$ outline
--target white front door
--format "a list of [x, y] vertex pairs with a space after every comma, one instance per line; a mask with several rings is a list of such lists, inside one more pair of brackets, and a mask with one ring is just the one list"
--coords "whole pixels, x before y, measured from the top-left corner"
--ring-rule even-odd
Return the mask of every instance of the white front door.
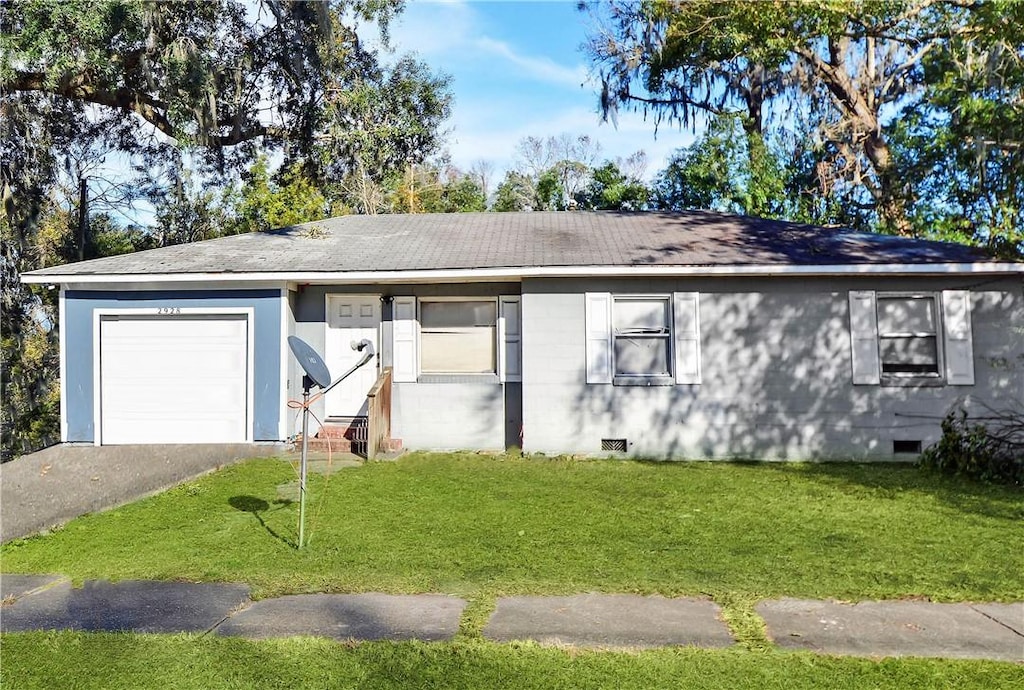
[[[327, 329], [325, 345], [325, 361], [335, 381], [362, 358], [363, 353], [352, 348], [365, 338], [372, 343], [376, 354], [380, 351], [379, 335], [381, 320], [381, 303], [378, 295], [327, 295]], [[379, 357], [375, 356], [373, 360], [361, 367], [327, 394], [325, 402], [327, 417], [353, 417], [367, 414], [367, 394], [376, 381]]]

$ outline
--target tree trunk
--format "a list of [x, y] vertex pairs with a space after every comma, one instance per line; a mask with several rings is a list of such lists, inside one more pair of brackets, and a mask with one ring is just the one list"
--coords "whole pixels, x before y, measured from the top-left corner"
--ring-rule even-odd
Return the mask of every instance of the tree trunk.
[[766, 77], [766, 71], [763, 65], [758, 64], [751, 67], [747, 76], [748, 86], [744, 94], [746, 102], [747, 116], [743, 124], [744, 130], [748, 136], [753, 133], [762, 136], [763, 132], [763, 108], [766, 97], [765, 81]]
[[907, 215], [907, 195], [905, 187], [893, 165], [889, 146], [877, 130], [867, 135], [864, 142], [864, 151], [874, 170], [877, 180], [877, 190], [875, 194], [876, 208], [882, 227], [901, 236], [909, 236], [913, 234], [913, 229]]

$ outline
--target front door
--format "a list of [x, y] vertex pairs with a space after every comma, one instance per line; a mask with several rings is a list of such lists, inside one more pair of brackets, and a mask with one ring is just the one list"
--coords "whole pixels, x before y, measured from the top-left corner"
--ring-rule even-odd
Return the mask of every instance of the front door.
[[[328, 295], [327, 300], [327, 329], [325, 345], [325, 360], [332, 376], [336, 380], [362, 358], [363, 353], [352, 348], [364, 338], [373, 344], [375, 354], [380, 352], [381, 301], [377, 295]], [[327, 417], [348, 417], [363, 416], [367, 414], [367, 402], [366, 395], [375, 383], [379, 358], [375, 356], [373, 360], [361, 367], [327, 394], [325, 402]]]

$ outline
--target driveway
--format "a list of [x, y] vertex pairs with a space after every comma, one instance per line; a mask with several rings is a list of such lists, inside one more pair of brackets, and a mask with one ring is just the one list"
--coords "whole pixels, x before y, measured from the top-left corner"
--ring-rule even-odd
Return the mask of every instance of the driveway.
[[157, 492], [245, 458], [282, 455], [288, 451], [287, 446], [275, 444], [221, 444], [215, 445], [101, 446], [57, 445], [0, 465], [0, 543], [21, 537], [61, 524], [81, 515], [111, 508]]

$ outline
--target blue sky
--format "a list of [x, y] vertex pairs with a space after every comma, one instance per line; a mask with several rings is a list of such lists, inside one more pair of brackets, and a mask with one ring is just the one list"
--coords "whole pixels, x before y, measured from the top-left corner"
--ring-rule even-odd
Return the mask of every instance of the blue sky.
[[454, 163], [465, 170], [477, 160], [487, 160], [495, 165], [495, 183], [514, 162], [515, 145], [526, 136], [589, 135], [601, 142], [603, 158], [625, 157], [641, 149], [648, 154], [648, 177], [662, 168], [672, 151], [693, 141], [693, 135], [663, 123], [656, 136], [653, 120], [631, 112], [621, 112], [616, 126], [609, 122], [602, 124], [598, 106], [598, 85], [591, 77], [589, 60], [582, 50], [592, 21], [588, 14], [578, 11], [574, 0], [527, 1], [457, 0], [411, 0], [392, 28], [392, 43], [398, 53], [413, 52], [430, 66], [451, 76], [455, 100], [448, 145]]

